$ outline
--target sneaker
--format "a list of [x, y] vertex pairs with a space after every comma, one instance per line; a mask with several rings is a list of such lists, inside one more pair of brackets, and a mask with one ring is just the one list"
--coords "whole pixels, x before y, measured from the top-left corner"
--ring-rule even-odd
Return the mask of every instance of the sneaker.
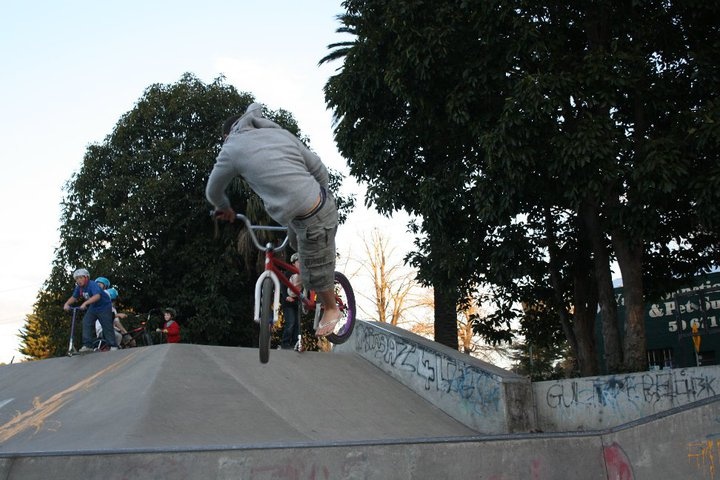
[[110, 347], [110, 351], [115, 351], [119, 349], [118, 347], [114, 346], [112, 347]]
[[82, 353], [92, 352], [94, 351], [93, 348], [87, 347], [88, 346], [84, 346], [77, 352]]

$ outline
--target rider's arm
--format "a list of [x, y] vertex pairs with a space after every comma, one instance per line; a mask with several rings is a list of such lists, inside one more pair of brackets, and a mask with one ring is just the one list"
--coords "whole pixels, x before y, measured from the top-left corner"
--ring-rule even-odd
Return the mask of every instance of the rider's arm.
[[113, 321], [113, 324], [116, 329], [121, 333], [123, 334], [127, 334], [127, 332], [126, 330], [120, 321], [121, 320], [117, 317], [115, 317]]
[[89, 298], [84, 302], [80, 305], [80, 308], [85, 308], [89, 305], [94, 303], [101, 299], [101, 295], [104, 293], [97, 293]]
[[230, 208], [230, 202], [225, 192], [227, 186], [237, 174], [236, 170], [232, 164], [232, 160], [227, 149], [223, 148], [217, 157], [216, 162], [210, 175], [206, 187], [206, 199], [218, 210], [224, 210]]
[[64, 310], [68, 311], [69, 310], [71, 305], [75, 304], [81, 296], [82, 295], [82, 291], [79, 286], [76, 285], [73, 290], [73, 292], [70, 298], [65, 302], [64, 307], [63, 305]]
[[69, 310], [70, 306], [76, 303], [77, 299], [73, 296], [71, 296], [65, 303], [63, 307], [64, 310]]

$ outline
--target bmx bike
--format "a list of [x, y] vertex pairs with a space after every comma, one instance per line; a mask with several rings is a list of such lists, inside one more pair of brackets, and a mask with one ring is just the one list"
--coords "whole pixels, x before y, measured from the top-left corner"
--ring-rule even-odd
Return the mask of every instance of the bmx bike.
[[152, 312], [158, 312], [161, 310], [153, 309], [147, 313], [147, 318], [145, 321], [141, 321], [139, 325], [134, 328], [130, 329], [124, 334], [122, 336], [121, 348], [132, 348], [138, 346], [153, 346], [153, 340], [149, 328], [150, 321]]
[[[259, 357], [261, 363], [268, 363], [272, 329], [278, 318], [280, 306], [280, 287], [281, 283], [296, 295], [304, 309], [309, 312], [314, 312], [314, 329], [317, 329], [322, 313], [322, 305], [313, 291], [301, 290], [290, 282], [285, 272], [290, 274], [299, 273], [297, 268], [277, 257], [276, 253], [283, 251], [288, 242], [287, 234], [278, 247], [270, 242], [263, 246], [256, 235], [255, 231], [287, 232], [287, 227], [258, 225], [253, 225], [247, 217], [241, 214], [236, 214], [236, 219], [241, 220], [248, 229], [253, 244], [265, 255], [264, 270], [259, 276], [255, 284], [254, 321], [260, 325], [259, 342]], [[348, 278], [337, 270], [334, 274], [334, 284], [335, 300], [341, 316], [332, 333], [326, 336], [327, 340], [334, 344], [341, 344], [348, 340], [353, 330], [356, 317], [356, 308], [354, 292]]]

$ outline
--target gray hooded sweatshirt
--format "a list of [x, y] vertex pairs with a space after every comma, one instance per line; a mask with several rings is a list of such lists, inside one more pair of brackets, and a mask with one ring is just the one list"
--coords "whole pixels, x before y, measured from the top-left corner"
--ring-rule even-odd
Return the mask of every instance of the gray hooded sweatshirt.
[[217, 209], [230, 208], [229, 200], [225, 193], [225, 189], [235, 176], [241, 175], [262, 200], [269, 215], [282, 226], [290, 225], [291, 220], [310, 211], [316, 204], [321, 187], [328, 188], [328, 173], [320, 158], [309, 150], [297, 137], [270, 120], [263, 117], [261, 104], [253, 103], [248, 108], [246, 112], [233, 126], [217, 158], [206, 187], [206, 197]]

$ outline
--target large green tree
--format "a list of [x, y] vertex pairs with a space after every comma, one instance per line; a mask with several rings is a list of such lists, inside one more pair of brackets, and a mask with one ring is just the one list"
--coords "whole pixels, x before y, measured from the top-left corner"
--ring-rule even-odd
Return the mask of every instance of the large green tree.
[[[498, 310], [477, 324], [479, 332], [495, 338], [511, 338], [510, 321], [519, 314], [512, 306], [520, 301], [550, 310], [555, 315], [523, 317], [525, 334], [533, 335], [532, 322], [554, 317], [585, 375], [597, 371], [593, 327], [597, 303], [602, 307], [604, 355], [611, 370], [644, 368], [644, 301], [647, 294], [665, 289], [670, 278], [697, 273], [718, 262], [718, 171], [718, 48], [717, 4], [705, 2], [562, 2], [498, 1], [346, 0], [341, 31], [355, 36], [351, 41], [335, 44], [325, 61], [342, 59], [342, 67], [326, 84], [326, 98], [337, 117], [336, 138], [340, 150], [348, 159], [351, 174], [368, 184], [368, 200], [382, 211], [405, 209], [422, 217], [418, 257], [424, 278], [447, 291], [465, 292], [476, 283], [489, 283], [495, 290]], [[610, 273], [610, 261], [618, 260], [625, 284], [627, 317], [624, 346], [620, 344]]]
[[[122, 117], [103, 142], [88, 147], [80, 169], [72, 177], [65, 187], [59, 241], [51, 271], [25, 327], [23, 353], [34, 358], [63, 354], [67, 347], [71, 316], [62, 311], [62, 304], [72, 291], [72, 270], [81, 266], [89, 269], [92, 276], [108, 276], [120, 292], [118, 309], [140, 313], [167, 306], [176, 307], [182, 326], [183, 341], [206, 344], [250, 346], [257, 342], [252, 317], [253, 287], [257, 272], [256, 251], [238, 249], [239, 224], [214, 226], [203, 191], [221, 144], [220, 126], [229, 115], [243, 112], [254, 99], [250, 93], [240, 93], [221, 78], [207, 84], [186, 73], [176, 84], [150, 86], [132, 109]], [[258, 222], [270, 223], [261, 202], [238, 177], [228, 189], [233, 206]], [[264, 111], [267, 116], [302, 138], [298, 125], [289, 111]], [[340, 177], [331, 171], [331, 188], [338, 189]], [[339, 197], [340, 209], [347, 209], [350, 199]]]

